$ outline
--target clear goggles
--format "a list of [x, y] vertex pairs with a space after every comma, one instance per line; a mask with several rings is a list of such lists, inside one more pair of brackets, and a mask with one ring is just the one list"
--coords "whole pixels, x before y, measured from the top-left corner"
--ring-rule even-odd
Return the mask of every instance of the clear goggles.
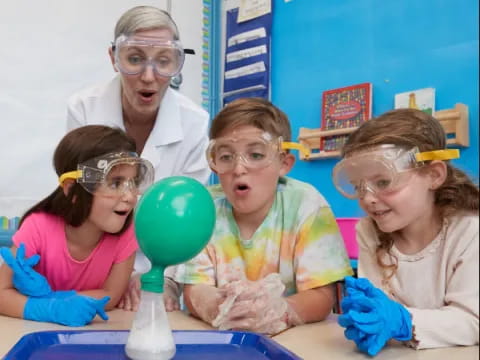
[[61, 186], [66, 179], [74, 179], [87, 191], [92, 194], [113, 197], [121, 196], [128, 191], [135, 195], [140, 195], [153, 183], [154, 177], [154, 170], [152, 164], [147, 160], [138, 157], [137, 153], [131, 152], [121, 152], [117, 153], [109, 153], [89, 160], [83, 163], [79, 164], [76, 171], [67, 172], [61, 175], [59, 181]]
[[233, 170], [239, 160], [246, 167], [252, 169], [258, 169], [266, 167], [281, 153], [285, 150], [290, 149], [296, 149], [309, 155], [308, 150], [299, 144], [290, 142], [284, 142], [281, 137], [274, 137], [267, 132], [259, 133], [255, 131], [250, 134], [243, 134], [239, 137], [234, 135], [227, 137], [221, 137], [210, 141], [207, 151], [207, 157], [210, 167], [219, 174], [222, 174]]
[[424, 152], [419, 152], [418, 148], [407, 149], [392, 145], [382, 145], [373, 149], [355, 154], [340, 161], [333, 169], [333, 182], [338, 191], [348, 198], [352, 199], [364, 197], [367, 191], [376, 194], [386, 194], [400, 189], [407, 183], [412, 173], [411, 170], [425, 165], [425, 161], [438, 160], [449, 160], [459, 157], [459, 150], [455, 149], [449, 149]]
[[115, 56], [115, 64], [122, 73], [129, 75], [134, 75], [144, 72], [147, 66], [152, 66], [154, 72], [161, 76], [168, 77], [173, 77], [180, 73], [185, 59], [185, 52], [180, 42], [176, 41], [135, 38], [127, 37], [124, 35], [120, 35], [113, 45], [113, 49]]

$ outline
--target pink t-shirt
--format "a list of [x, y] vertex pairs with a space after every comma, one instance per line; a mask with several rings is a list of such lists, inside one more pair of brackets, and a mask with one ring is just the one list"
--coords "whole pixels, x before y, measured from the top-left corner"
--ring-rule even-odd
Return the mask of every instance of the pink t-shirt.
[[91, 254], [84, 261], [77, 261], [70, 256], [67, 246], [65, 231], [65, 223], [63, 219], [54, 215], [43, 213], [33, 213], [27, 217], [13, 237], [13, 242], [17, 247], [24, 242], [27, 256], [39, 254], [41, 259], [34, 269], [46, 277], [53, 291], [62, 290], [71, 290], [82, 291], [102, 288], [108, 276], [113, 265], [124, 261], [137, 250], [138, 246], [133, 229], [133, 224], [129, 226], [127, 230], [120, 235], [105, 233]]

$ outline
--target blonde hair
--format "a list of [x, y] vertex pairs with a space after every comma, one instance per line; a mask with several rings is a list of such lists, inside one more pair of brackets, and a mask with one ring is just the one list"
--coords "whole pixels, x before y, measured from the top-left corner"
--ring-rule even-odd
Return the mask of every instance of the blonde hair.
[[[349, 156], [358, 151], [384, 144], [392, 144], [409, 149], [416, 146], [421, 152], [446, 149], [446, 136], [443, 128], [439, 121], [427, 113], [414, 109], [398, 109], [384, 113], [378, 117], [364, 123], [355, 132], [351, 134], [342, 150], [342, 157]], [[434, 204], [443, 218], [447, 218], [459, 213], [479, 213], [479, 188], [464, 172], [454, 167], [450, 162], [446, 160], [447, 174], [445, 182], [436, 190]], [[382, 232], [374, 223], [380, 242], [376, 250], [377, 263], [383, 268], [391, 270], [389, 278], [395, 273], [398, 260], [390, 252], [393, 242], [391, 234]], [[387, 265], [382, 260], [385, 253], [395, 260], [393, 265]]]
[[177, 26], [168, 12], [152, 6], [136, 6], [126, 11], [117, 22], [114, 32], [114, 41], [121, 35], [130, 36], [138, 31], [155, 29], [160, 28], [166, 28], [172, 31], [175, 40], [179, 40], [180, 38]]
[[240, 98], [226, 105], [214, 118], [210, 128], [210, 139], [214, 139], [220, 136], [226, 130], [236, 128], [243, 125], [250, 125], [267, 132], [274, 136], [282, 137], [284, 141], [290, 141], [291, 137], [291, 128], [288, 118], [285, 113], [268, 101], [262, 98]]

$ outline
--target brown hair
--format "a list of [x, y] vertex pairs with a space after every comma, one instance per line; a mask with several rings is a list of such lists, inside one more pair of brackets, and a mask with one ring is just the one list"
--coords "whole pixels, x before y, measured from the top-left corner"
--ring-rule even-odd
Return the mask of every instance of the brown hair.
[[244, 125], [250, 125], [267, 132], [274, 136], [281, 136], [284, 141], [290, 141], [291, 137], [291, 128], [288, 118], [285, 113], [279, 109], [270, 102], [261, 98], [240, 98], [226, 105], [214, 118], [210, 128], [209, 139], [214, 139], [220, 136], [225, 130], [235, 128]]
[[[446, 149], [446, 136], [443, 128], [439, 121], [427, 113], [414, 109], [397, 109], [385, 113], [378, 117], [364, 123], [356, 131], [351, 134], [342, 150], [342, 156], [346, 157], [358, 151], [384, 144], [392, 144], [409, 149], [416, 146], [421, 152]], [[479, 213], [479, 188], [464, 172], [454, 167], [450, 162], [446, 160], [447, 176], [445, 181], [435, 192], [435, 205], [442, 217], [447, 218], [457, 213]], [[394, 265], [386, 265], [381, 259], [386, 254], [392, 257], [390, 250], [393, 244], [390, 234], [382, 232], [373, 221], [378, 234], [380, 243], [376, 251], [377, 261], [382, 268], [391, 269], [390, 277], [393, 275], [397, 267], [395, 258]]]
[[[53, 166], [58, 177], [64, 173], [76, 170], [78, 164], [98, 156], [113, 152], [118, 152], [122, 151], [135, 152], [136, 145], [134, 140], [130, 137], [121, 129], [100, 125], [88, 125], [72, 130], [64, 136], [55, 149], [53, 160]], [[88, 192], [79, 184], [75, 182], [69, 190], [67, 195], [64, 194], [63, 188], [59, 186], [49, 195], [31, 208], [25, 213], [20, 221], [20, 226], [25, 219], [31, 214], [37, 212], [44, 212], [58, 216], [64, 219], [67, 224], [75, 227], [80, 226], [89, 216], [93, 200], [93, 195]], [[130, 215], [119, 233], [121, 233], [128, 227], [131, 222], [131, 213]]]

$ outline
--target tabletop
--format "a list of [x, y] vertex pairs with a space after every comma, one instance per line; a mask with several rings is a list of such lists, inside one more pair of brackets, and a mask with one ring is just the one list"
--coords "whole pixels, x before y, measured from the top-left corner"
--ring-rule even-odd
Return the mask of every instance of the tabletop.
[[[327, 319], [321, 322], [303, 325], [288, 330], [273, 337], [274, 340], [306, 360], [311, 359], [334, 359], [338, 360], [347, 359], [373, 359], [370, 357], [357, 351], [354, 343], [345, 339], [343, 335], [343, 330], [336, 322], [336, 315], [330, 315]], [[74, 328], [48, 323], [31, 321], [0, 316], [0, 356], [5, 355], [22, 336], [28, 333], [40, 331], [53, 330], [129, 330], [135, 313], [116, 309], [108, 313], [110, 319], [105, 322], [97, 317], [89, 326], [78, 328]], [[397, 343], [393, 343], [386, 347], [376, 356], [375, 360], [399, 359], [406, 360], [442, 360], [479, 359], [479, 351], [478, 346], [464, 347], [457, 347], [423, 350], [414, 350]], [[211, 326], [180, 311], [168, 313], [170, 325], [173, 330], [212, 330]]]

